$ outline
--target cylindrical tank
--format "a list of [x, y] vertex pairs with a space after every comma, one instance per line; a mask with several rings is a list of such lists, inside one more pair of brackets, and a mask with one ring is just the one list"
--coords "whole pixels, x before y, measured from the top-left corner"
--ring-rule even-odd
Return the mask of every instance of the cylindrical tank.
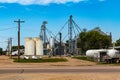
[[86, 56], [89, 57], [99, 57], [99, 50], [87, 50], [86, 52]]
[[50, 49], [50, 44], [47, 44], [47, 49]]
[[107, 52], [106, 49], [99, 49], [97, 50], [87, 50], [86, 52], [86, 56], [89, 57], [100, 58], [100, 52]]
[[95, 50], [87, 50], [86, 52], [86, 56], [89, 57], [93, 57], [94, 56], [94, 52], [93, 51]]
[[54, 39], [52, 36], [50, 39], [50, 48], [54, 48], [55, 45], [53, 44], [55, 44]]
[[25, 51], [24, 55], [34, 55], [34, 40], [31, 38], [25, 38]]
[[115, 57], [120, 56], [119, 53], [120, 52], [114, 49], [110, 49], [107, 51], [107, 55], [112, 58], [117, 58]]
[[34, 38], [35, 48], [35, 49], [36, 54], [34, 55], [40, 56], [38, 55], [43, 55], [43, 44], [42, 40], [41, 40], [38, 38]]

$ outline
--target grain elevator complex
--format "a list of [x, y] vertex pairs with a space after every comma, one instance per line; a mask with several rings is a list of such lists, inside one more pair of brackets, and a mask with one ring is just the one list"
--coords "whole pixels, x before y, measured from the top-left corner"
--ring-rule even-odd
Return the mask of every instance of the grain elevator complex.
[[[69, 18], [66, 22], [61, 28], [56, 35], [51, 32], [53, 31], [50, 31], [47, 27], [48, 22], [47, 21], [43, 21], [40, 29], [40, 33], [38, 37], [34, 37], [34, 39], [31, 35], [31, 37], [26, 37], [25, 40], [25, 47], [23, 57], [26, 59], [33, 58], [31, 59], [36, 59], [41, 58], [45, 56], [51, 57], [54, 56], [64, 56], [79, 55], [81, 54], [81, 50], [82, 49], [78, 48], [77, 44], [79, 37], [80, 31], [81, 33], [83, 29], [80, 28], [75, 22], [72, 17], [72, 15], [71, 14]], [[114, 62], [118, 62], [116, 63], [120, 62], [120, 47], [112, 47], [114, 48], [101, 49], [103, 48], [97, 49], [95, 49], [87, 50], [85, 56], [94, 60], [101, 62], [109, 62], [107, 63]], [[100, 34], [108, 36], [108, 35], [105, 34], [107, 33], [101, 32], [99, 31], [101, 30], [95, 29], [96, 32], [96, 30], [101, 33]], [[20, 58], [19, 52], [22, 50], [17, 49], [19, 50], [14, 53], [18, 54], [18, 58]], [[112, 43], [112, 39], [111, 32], [109, 36], [110, 38], [110, 44]], [[19, 34], [18, 36], [18, 44], [19, 42]], [[64, 34], [64, 32], [67, 32], [67, 34]], [[21, 20], [17, 21], [20, 22], [20, 21]]]
[[[72, 15], [71, 15], [67, 22], [65, 24], [57, 34], [57, 35], [52, 34], [52, 32], [46, 27], [47, 21], [43, 21], [42, 26], [41, 24], [41, 29], [39, 37], [35, 38], [25, 38], [25, 49], [24, 56], [27, 57], [32, 58], [32, 56], [34, 56], [38, 58], [44, 56], [42, 55], [54, 56], [61, 55], [59, 56], [66, 55], [72, 55], [77, 53], [77, 48], [76, 46], [78, 34], [80, 33], [81, 29], [79, 27], [72, 18]], [[63, 33], [62, 32], [66, 26], [68, 33], [66, 36], [61, 34]], [[67, 39], [68, 41], [68, 45], [70, 46], [65, 46], [65, 38], [69, 38]], [[63, 40], [63, 35], [64, 37], [64, 38]]]

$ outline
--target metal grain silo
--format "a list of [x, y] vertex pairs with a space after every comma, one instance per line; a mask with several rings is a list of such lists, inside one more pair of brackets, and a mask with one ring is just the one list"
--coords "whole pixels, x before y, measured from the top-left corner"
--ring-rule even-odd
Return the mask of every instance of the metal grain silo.
[[52, 36], [50, 39], [50, 48], [54, 48], [55, 45], [53, 44], [55, 44], [54, 39]]
[[34, 38], [35, 48], [35, 53], [36, 51], [35, 55], [38, 56], [42, 56], [43, 54], [43, 44], [42, 40], [41, 40], [38, 38]]
[[47, 49], [50, 49], [50, 44], [47, 44]]
[[34, 40], [31, 38], [26, 38], [25, 41], [25, 51], [24, 55], [29, 55], [27, 56], [34, 55]]

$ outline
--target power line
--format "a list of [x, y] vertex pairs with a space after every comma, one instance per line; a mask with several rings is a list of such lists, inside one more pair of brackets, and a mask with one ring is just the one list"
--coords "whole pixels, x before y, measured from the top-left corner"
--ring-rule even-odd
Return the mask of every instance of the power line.
[[10, 28], [0, 29], [0, 31], [11, 30], [9, 29], [18, 28], [16, 27], [12, 27]]

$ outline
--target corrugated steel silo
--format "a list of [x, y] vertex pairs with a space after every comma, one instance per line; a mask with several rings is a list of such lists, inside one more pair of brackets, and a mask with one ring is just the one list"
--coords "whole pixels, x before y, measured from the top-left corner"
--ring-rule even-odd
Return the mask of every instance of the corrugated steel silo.
[[27, 56], [31, 55], [34, 55], [34, 40], [31, 38], [26, 38], [25, 41], [25, 51], [24, 55], [29, 55]]
[[35, 48], [35, 50], [36, 54], [34, 55], [38, 56], [42, 56], [43, 54], [43, 44], [42, 40], [41, 40], [38, 38], [34, 38]]
[[54, 39], [52, 36], [50, 39], [50, 48], [54, 48], [55, 44]]

